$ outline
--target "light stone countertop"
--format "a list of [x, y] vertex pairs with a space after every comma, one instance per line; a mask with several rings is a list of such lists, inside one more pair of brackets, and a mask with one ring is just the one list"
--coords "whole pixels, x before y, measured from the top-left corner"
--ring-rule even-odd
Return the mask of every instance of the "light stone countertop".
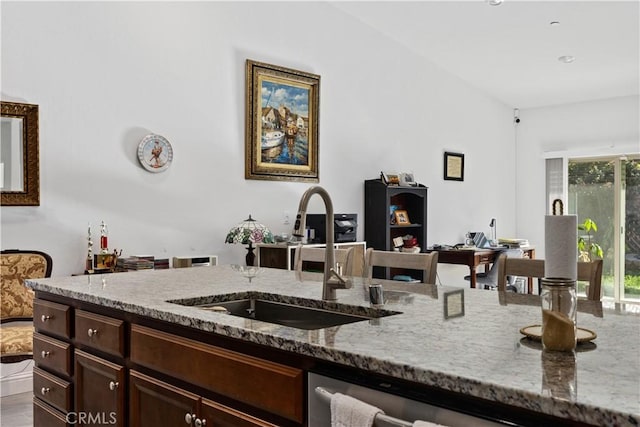
[[[402, 313], [370, 321], [363, 321], [316, 331], [309, 331], [256, 321], [167, 302], [171, 300], [210, 297], [237, 293], [256, 292], [316, 300], [321, 300], [321, 275], [308, 274], [301, 278], [291, 271], [263, 268], [258, 276], [250, 280], [229, 266], [216, 266], [29, 280], [26, 285], [33, 289], [121, 310], [354, 367], [565, 418], [597, 425], [640, 426], [640, 316], [613, 307], [597, 314], [578, 312], [578, 326], [597, 332], [597, 337], [592, 343], [579, 344], [575, 359], [567, 355], [543, 359], [540, 344], [523, 337], [519, 331], [521, 327], [540, 323], [541, 315], [536, 296], [519, 295], [464, 288], [464, 316], [444, 318], [444, 294], [457, 288], [420, 284], [384, 283], [385, 295], [388, 299], [383, 308]], [[337, 291], [338, 303], [369, 310], [367, 284], [365, 279], [354, 278], [353, 288]], [[560, 366], [558, 378], [549, 374]], [[575, 385], [573, 393], [568, 384]]]

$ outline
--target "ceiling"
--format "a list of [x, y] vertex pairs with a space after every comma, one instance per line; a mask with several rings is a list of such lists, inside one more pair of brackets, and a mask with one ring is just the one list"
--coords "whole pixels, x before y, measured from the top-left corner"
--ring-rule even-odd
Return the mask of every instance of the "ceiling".
[[[486, 0], [450, 1], [424, 1], [375, 1], [331, 2], [335, 7], [349, 14], [465, 81], [514, 108], [532, 108], [639, 94], [640, 78], [640, 0], [612, 1], [542, 1], [504, 0], [500, 6], [490, 6]], [[564, 55], [575, 56], [575, 62], [563, 63], [557, 59]], [[552, 20], [560, 23], [551, 26]]]

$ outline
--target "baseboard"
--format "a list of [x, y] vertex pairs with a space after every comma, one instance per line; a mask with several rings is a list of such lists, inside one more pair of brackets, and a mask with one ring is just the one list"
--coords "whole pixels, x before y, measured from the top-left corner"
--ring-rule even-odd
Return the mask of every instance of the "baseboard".
[[1, 369], [2, 377], [0, 381], [0, 396], [3, 397], [11, 395], [29, 392], [32, 392], [33, 388], [33, 360], [29, 360], [23, 362], [12, 364], [2, 364]]

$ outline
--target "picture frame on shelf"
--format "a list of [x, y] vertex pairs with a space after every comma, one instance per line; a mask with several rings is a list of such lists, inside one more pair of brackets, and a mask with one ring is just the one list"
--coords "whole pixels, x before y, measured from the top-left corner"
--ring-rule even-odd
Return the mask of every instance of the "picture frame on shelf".
[[464, 154], [460, 153], [446, 152], [444, 154], [444, 180], [464, 181]]
[[404, 172], [399, 174], [399, 184], [400, 186], [413, 187], [418, 185], [415, 181], [413, 172]]
[[382, 171], [381, 174], [382, 181], [387, 185], [399, 185], [400, 183], [400, 174], [399, 174], [395, 172], [388, 172]]
[[320, 75], [246, 59], [245, 102], [245, 179], [314, 182], [319, 182], [319, 147], [318, 130], [320, 82]]
[[395, 224], [400, 225], [410, 225], [411, 223], [408, 214], [409, 213], [405, 210], [398, 209], [394, 211]]

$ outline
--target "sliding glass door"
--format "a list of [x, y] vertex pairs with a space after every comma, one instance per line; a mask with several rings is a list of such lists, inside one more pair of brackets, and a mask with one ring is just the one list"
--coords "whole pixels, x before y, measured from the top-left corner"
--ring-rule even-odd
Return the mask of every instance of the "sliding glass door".
[[602, 283], [605, 297], [610, 297], [618, 301], [640, 301], [640, 158], [623, 158], [570, 159], [568, 163], [568, 191], [569, 213], [578, 215], [578, 222], [582, 223], [587, 219], [594, 221], [598, 230], [578, 231], [581, 237], [602, 247], [604, 263]]

